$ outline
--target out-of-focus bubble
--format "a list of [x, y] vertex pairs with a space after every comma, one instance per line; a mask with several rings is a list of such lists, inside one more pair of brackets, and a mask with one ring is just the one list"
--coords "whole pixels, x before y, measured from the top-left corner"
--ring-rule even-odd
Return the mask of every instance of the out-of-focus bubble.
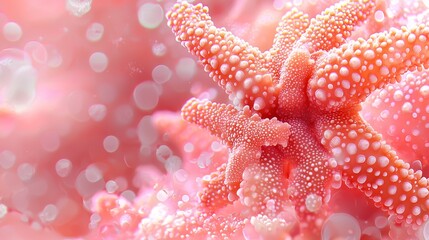
[[61, 66], [63, 62], [63, 57], [59, 51], [58, 50], [53, 48], [50, 48], [47, 50], [48, 54], [47, 65], [52, 68], [57, 68]]
[[45, 134], [41, 137], [41, 143], [44, 150], [48, 152], [55, 152], [60, 146], [60, 138], [57, 132], [50, 132]]
[[35, 62], [42, 64], [46, 63], [48, 58], [48, 54], [46, 49], [42, 43], [35, 41], [30, 41], [25, 44], [24, 49], [31, 57]]
[[39, 213], [39, 218], [42, 222], [47, 223], [54, 221], [57, 217], [58, 213], [58, 207], [52, 204], [47, 204], [49, 205], [46, 205], [42, 212]]
[[118, 184], [114, 181], [113, 180], [109, 180], [106, 184], [106, 186], [105, 187], [107, 192], [109, 193], [113, 193], [119, 189], [119, 188]]
[[95, 165], [91, 165], [87, 167], [85, 171], [85, 176], [88, 181], [92, 183], [94, 183], [100, 181], [103, 177], [102, 171]]
[[138, 133], [139, 139], [142, 145], [147, 146], [153, 144], [157, 139], [157, 132], [155, 128], [152, 123], [152, 117], [150, 116], [144, 116], [140, 121], [138, 125]]
[[106, 152], [112, 153], [117, 151], [120, 143], [118, 138], [114, 136], [110, 135], [111, 136], [107, 136], [103, 141], [103, 146]]
[[133, 97], [136, 104], [138, 108], [142, 110], [147, 111], [154, 109], [157, 105], [159, 100], [159, 96], [158, 89], [155, 83], [151, 81], [146, 81], [136, 86], [133, 93]]
[[22, 181], [26, 181], [31, 180], [34, 175], [36, 171], [36, 170], [34, 166], [28, 163], [23, 163], [19, 165], [17, 171], [18, 176]]
[[67, 177], [70, 173], [72, 169], [72, 163], [70, 160], [66, 159], [61, 159], [59, 160], [58, 160], [55, 166], [56, 172], [60, 177]]
[[172, 76], [172, 72], [169, 67], [168, 67], [164, 65], [157, 65], [152, 71], [152, 77], [155, 82], [159, 84], [162, 84], [170, 80]]
[[91, 105], [88, 110], [88, 113], [91, 119], [97, 122], [98, 122], [102, 121], [105, 117], [106, 116], [107, 108], [105, 105], [101, 104], [93, 104], [95, 105]]
[[184, 80], [190, 80], [195, 76], [196, 70], [196, 64], [194, 60], [190, 58], [181, 58], [176, 65], [175, 70], [178, 77]]
[[27, 54], [23, 51], [16, 49], [6, 49], [0, 52], [0, 106], [17, 111], [22, 111], [29, 107], [36, 95], [36, 89], [37, 73], [31, 64], [31, 62]]
[[165, 190], [163, 189], [159, 191], [158, 192], [156, 195], [156, 196], [158, 200], [158, 201], [162, 202], [166, 201], [169, 197], [169, 193]]
[[424, 240], [429, 240], [429, 222], [427, 221], [423, 224], [422, 228], [423, 226], [423, 230], [422, 232]]
[[[83, 198], [87, 198], [90, 197], [97, 192], [103, 190], [105, 186], [105, 183], [102, 177], [101, 171], [95, 166], [91, 167], [91, 166], [85, 170], [80, 173], [77, 177], [75, 183], [75, 187], [78, 192]], [[94, 180], [98, 180], [97, 179], [99, 180], [94, 182]]]
[[8, 209], [6, 205], [2, 204], [0, 204], [0, 219], [4, 217], [8, 213]]
[[114, 112], [115, 120], [116, 124], [121, 125], [125, 125], [129, 124], [132, 120], [134, 116], [134, 112], [132, 107], [128, 105], [121, 105], [123, 106], [119, 106]]
[[383, 22], [385, 18], [384, 12], [380, 10], [377, 10], [374, 14], [375, 20], [378, 22]]
[[181, 168], [182, 166], [182, 161], [180, 157], [174, 155], [170, 157], [166, 160], [166, 161], [164, 165], [167, 172], [171, 174], [175, 172]]
[[6, 40], [13, 42], [19, 41], [21, 38], [23, 33], [21, 28], [20, 25], [14, 22], [7, 22], [3, 27], [3, 34]]
[[158, 147], [156, 151], [156, 156], [159, 161], [163, 163], [165, 163], [165, 162], [168, 158], [172, 156], [172, 152], [170, 148], [166, 145], [162, 145]]
[[337, 239], [342, 239], [359, 240], [361, 236], [361, 230], [358, 221], [352, 216], [348, 214], [344, 213], [334, 213], [327, 218], [322, 227], [322, 240]]
[[90, 66], [93, 71], [99, 73], [105, 71], [108, 65], [108, 58], [104, 53], [100, 52], [96, 52], [90, 55], [89, 62]]
[[129, 202], [133, 202], [136, 197], [136, 195], [133, 191], [129, 190], [126, 190], [121, 193], [121, 197], [122, 197], [129, 201]]
[[3, 150], [5, 151], [0, 152], [0, 167], [1, 167], [6, 170], [11, 168], [14, 166], [16, 159], [16, 157], [14, 153], [8, 150]]
[[67, 0], [66, 8], [69, 12], [75, 16], [80, 17], [84, 15], [90, 11], [91, 9], [92, 0]]
[[92, 23], [88, 28], [86, 32], [86, 37], [88, 41], [95, 42], [99, 41], [103, 37], [104, 31], [104, 27], [102, 24], [98, 23]]
[[142, 5], [141, 5], [138, 10], [138, 19], [140, 24], [145, 28], [152, 29], [156, 28], [162, 23], [164, 16], [164, 12], [162, 8], [159, 4], [150, 3], [146, 3]]
[[166, 46], [162, 43], [156, 43], [154, 44], [153, 44], [152, 48], [152, 52], [155, 56], [160, 57], [165, 55], [167, 51], [167, 50]]

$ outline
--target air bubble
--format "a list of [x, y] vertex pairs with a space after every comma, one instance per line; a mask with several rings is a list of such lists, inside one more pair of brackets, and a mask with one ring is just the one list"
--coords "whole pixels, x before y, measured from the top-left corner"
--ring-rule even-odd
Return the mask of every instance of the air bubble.
[[3, 150], [5, 151], [0, 152], [0, 166], [4, 169], [6, 170], [11, 168], [14, 166], [16, 159], [16, 157], [14, 153], [8, 150]]
[[26, 181], [31, 180], [34, 175], [36, 171], [36, 170], [34, 166], [28, 163], [24, 163], [20, 165], [19, 166], [17, 170], [18, 176], [22, 181]]
[[429, 240], [429, 222], [427, 221], [426, 221], [423, 226], [423, 232], [422, 230], [424, 240]]
[[35, 41], [31, 41], [26, 43], [24, 49], [31, 57], [34, 61], [41, 64], [45, 64], [46, 63], [48, 58], [48, 54], [46, 49], [44, 45], [43, 45], [39, 42]]
[[39, 218], [42, 222], [47, 223], [51, 222], [55, 220], [58, 214], [58, 210], [56, 206], [52, 204], [47, 204], [41, 213], [39, 213]]
[[185, 182], [188, 178], [189, 175], [186, 170], [182, 169], [178, 169], [180, 170], [177, 170], [174, 174], [175, 179], [179, 182]]
[[104, 27], [102, 24], [98, 23], [92, 23], [88, 28], [86, 32], [86, 36], [87, 40], [92, 41], [90, 42], [95, 42], [99, 41], [103, 37], [104, 31]]
[[162, 43], [155, 43], [152, 47], [152, 52], [155, 56], [160, 57], [165, 55], [167, 51], [167, 50], [166, 46]]
[[150, 116], [144, 116], [140, 121], [138, 125], [138, 133], [139, 139], [142, 145], [150, 145], [156, 141], [158, 136], [157, 137], [157, 132], [152, 123], [152, 117]]
[[100, 73], [105, 71], [108, 65], [108, 58], [105, 53], [100, 52], [96, 52], [90, 55], [89, 62], [91, 69], [95, 72]]
[[70, 160], [66, 159], [62, 159], [58, 160], [55, 167], [56, 171], [57, 174], [61, 177], [67, 177], [70, 173], [72, 169], [72, 163]]
[[146, 111], [152, 110], [153, 109], [157, 106], [159, 99], [159, 95], [157, 87], [154, 83], [150, 81], [146, 81], [138, 85], [134, 90], [133, 95], [134, 101], [139, 109]]
[[177, 75], [180, 79], [188, 81], [192, 79], [195, 76], [197, 68], [195, 61], [191, 58], [181, 58], [176, 65], [175, 70]]
[[20, 25], [14, 22], [7, 22], [3, 27], [3, 34], [6, 39], [7, 40], [11, 42], [15, 42], [20, 40], [22, 36], [23, 33], [21, 28]]
[[158, 160], [164, 163], [170, 156], [171, 158], [172, 153], [171, 149], [166, 145], [162, 145], [158, 147], [156, 151], [156, 156]]
[[91, 165], [87, 167], [85, 171], [85, 176], [88, 181], [92, 183], [94, 183], [100, 181], [103, 177], [101, 170], [96, 166], [95, 165]]
[[180, 169], [182, 165], [182, 161], [180, 157], [176, 156], [170, 156], [165, 163], [165, 167], [168, 173], [173, 173]]
[[162, 202], [166, 201], [169, 197], [169, 195], [167, 191], [163, 189], [159, 191], [158, 192], [156, 195], [156, 199], [157, 197], [158, 201]]
[[309, 194], [306, 198], [305, 203], [307, 210], [311, 212], [317, 212], [320, 208], [322, 205], [322, 197], [316, 194]]
[[121, 197], [122, 197], [129, 201], [129, 202], [133, 202], [136, 197], [136, 195], [133, 191], [129, 190], [126, 190], [121, 193]]
[[101, 104], [93, 104], [95, 105], [91, 105], [88, 110], [88, 113], [91, 119], [97, 122], [98, 122], [102, 121], [105, 117], [106, 116], [107, 108], [105, 105]]
[[145, 28], [152, 29], [156, 28], [160, 25], [163, 20], [164, 16], [164, 12], [162, 8], [159, 4], [148, 3], [144, 3], [146, 4], [141, 5], [138, 10], [138, 19], [140, 24]]
[[164, 65], [157, 65], [152, 71], [152, 77], [155, 82], [159, 84], [162, 84], [170, 80], [172, 76], [172, 72], [169, 67], [168, 67]]
[[358, 221], [352, 216], [348, 214], [344, 213], [334, 213], [327, 218], [322, 227], [322, 240], [338, 239], [359, 240], [361, 236], [361, 230]]
[[6, 216], [8, 212], [8, 207], [6, 205], [2, 204], [0, 204], [0, 219]]
[[114, 181], [113, 180], [109, 180], [106, 184], [105, 187], [107, 192], [109, 193], [113, 193], [119, 189], [119, 185]]
[[380, 10], [377, 10], [374, 15], [376, 22], [383, 22], [385, 18], [384, 12]]
[[106, 152], [112, 153], [117, 151], [119, 147], [120, 143], [119, 139], [116, 136], [110, 135], [106, 137], [105, 137], [103, 141], [103, 146]]
[[80, 17], [88, 13], [91, 9], [92, 0], [67, 0], [66, 8], [69, 12], [75, 16]]

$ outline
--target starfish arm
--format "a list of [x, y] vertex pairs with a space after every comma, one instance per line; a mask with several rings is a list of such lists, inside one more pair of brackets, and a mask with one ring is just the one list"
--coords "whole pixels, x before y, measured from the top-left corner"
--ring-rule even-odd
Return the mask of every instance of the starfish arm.
[[429, 130], [428, 119], [429, 121], [429, 69], [419, 72], [408, 72], [402, 76], [402, 80], [398, 83], [390, 85], [371, 94], [368, 98], [362, 105], [362, 117], [366, 120], [378, 131], [383, 134], [389, 144], [403, 154], [402, 157], [410, 162], [415, 160], [419, 160], [426, 166], [429, 162], [429, 146], [428, 142]]
[[229, 184], [225, 184], [227, 164], [223, 164], [212, 173], [202, 178], [202, 190], [198, 194], [201, 202], [201, 206], [204, 210], [213, 212], [226, 206], [227, 205], [232, 203], [235, 199], [235, 194], [239, 187], [239, 183]]
[[275, 118], [271, 119], [262, 119], [256, 114], [252, 115], [249, 109], [245, 108], [243, 112], [240, 112], [231, 105], [213, 103], [207, 100], [198, 100], [194, 98], [188, 101], [182, 109], [182, 117], [189, 122], [198, 124], [202, 127], [207, 129], [214, 135], [220, 138], [231, 150], [229, 161], [227, 168], [226, 182], [228, 183], [241, 181], [242, 173], [247, 165], [253, 163], [258, 163], [261, 151], [261, 146], [273, 146], [278, 145], [287, 146], [287, 142], [290, 134], [289, 129], [291, 125], [281, 122]]
[[181, 42], [193, 55], [197, 56], [210, 76], [229, 94], [234, 104], [242, 107], [247, 105], [255, 111], [268, 113], [270, 109], [275, 107], [275, 98], [277, 90], [274, 86], [272, 78], [267, 68], [269, 56], [268, 52], [264, 54], [257, 48], [250, 46], [248, 43], [222, 28], [216, 28], [208, 13], [208, 8], [200, 4], [196, 5], [192, 5], [184, 1], [174, 5], [171, 11], [167, 14], [168, 24], [172, 29], [176, 36], [177, 41]]
[[273, 78], [276, 83], [280, 80], [281, 68], [288, 56], [292, 49], [294, 43], [298, 40], [309, 24], [308, 15], [294, 8], [285, 14], [282, 18], [276, 30], [277, 32], [274, 38], [274, 42], [272, 47], [270, 51], [272, 57], [269, 66], [269, 71], [273, 74]]
[[[295, 206], [298, 216], [306, 223], [311, 225], [321, 213], [322, 206], [326, 203], [326, 195], [328, 186], [332, 175], [328, 165], [329, 155], [322, 145], [315, 140], [312, 136], [312, 130], [304, 123], [300, 120], [291, 120], [291, 134], [288, 148], [286, 150], [286, 158], [295, 163], [295, 168], [291, 175], [291, 182], [288, 191]], [[311, 146], [310, 148], [305, 146]]]
[[306, 46], [311, 53], [321, 50], [327, 51], [335, 47], [339, 47], [351, 34], [354, 27], [365, 20], [372, 11], [375, 5], [373, 0], [346, 0], [338, 3], [327, 9], [312, 20], [304, 35], [300, 39], [297, 44], [299, 46]]
[[370, 199], [374, 202], [374, 205], [392, 214], [396, 215], [399, 220], [406, 220], [407, 223], [420, 224], [429, 219], [429, 191], [428, 180], [422, 176], [422, 172], [411, 169], [409, 164], [398, 158], [395, 151], [381, 139], [381, 135], [374, 131], [359, 115], [355, 110], [349, 110], [349, 112], [341, 112], [329, 114], [319, 120], [317, 124], [322, 144], [332, 153], [335, 160], [334, 162], [342, 170], [346, 182], [359, 189]]
[[360, 103], [365, 100], [368, 95], [375, 90], [381, 88], [387, 84], [401, 80], [401, 75], [407, 71], [420, 70], [429, 67], [429, 25], [420, 25], [409, 29], [405, 27], [398, 29], [392, 29], [388, 32], [381, 33], [372, 35], [368, 40], [359, 39], [348, 43], [337, 49], [333, 49], [329, 52], [317, 63], [314, 77], [310, 80], [308, 88], [308, 93], [310, 101], [314, 103], [321, 109], [330, 111], [347, 108]]

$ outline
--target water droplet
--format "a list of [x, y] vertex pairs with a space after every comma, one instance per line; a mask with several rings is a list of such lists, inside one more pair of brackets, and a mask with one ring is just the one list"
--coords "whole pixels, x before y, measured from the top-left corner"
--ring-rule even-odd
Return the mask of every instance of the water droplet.
[[162, 8], [159, 4], [148, 3], [144, 3], [146, 4], [141, 5], [138, 10], [138, 19], [140, 24], [145, 28], [152, 29], [156, 28], [160, 25], [163, 20], [164, 16], [164, 12]]
[[99, 41], [102, 37], [104, 33], [104, 27], [102, 24], [98, 23], [93, 23], [87, 28], [86, 35], [87, 40], [92, 41], [90, 42], [95, 42]]
[[108, 65], [108, 58], [105, 53], [100, 52], [96, 52], [90, 55], [89, 62], [91, 69], [95, 72], [100, 73], [106, 70], [106, 69]]
[[72, 169], [72, 163], [70, 160], [66, 159], [61, 159], [59, 160], [58, 160], [55, 166], [56, 172], [60, 177], [67, 177], [70, 173]]
[[334, 213], [327, 218], [322, 227], [322, 240], [336, 239], [340, 239], [359, 240], [361, 236], [361, 230], [358, 221], [352, 216], [348, 214], [344, 213]]
[[67, 3], [66, 8], [69, 12], [75, 16], [80, 17], [84, 15], [90, 11], [91, 9], [92, 0], [67, 0]]
[[19, 41], [21, 38], [23, 33], [21, 28], [20, 25], [14, 22], [7, 22], [3, 27], [3, 34], [6, 40], [13, 42]]
[[106, 152], [112, 153], [117, 151], [119, 147], [120, 142], [118, 138], [112, 135], [105, 137], [103, 141], [103, 146]]
[[175, 179], [180, 182], [185, 182], [188, 178], [189, 175], [186, 170], [182, 169], [178, 169], [180, 170], [177, 170], [174, 174]]
[[129, 202], [133, 202], [136, 197], [136, 195], [133, 191], [129, 190], [126, 190], [121, 193], [121, 197], [122, 197], [129, 201]]

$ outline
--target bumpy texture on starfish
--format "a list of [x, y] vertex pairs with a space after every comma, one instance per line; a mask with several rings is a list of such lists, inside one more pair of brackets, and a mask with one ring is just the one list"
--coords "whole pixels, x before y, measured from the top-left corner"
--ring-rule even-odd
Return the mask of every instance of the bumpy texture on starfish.
[[[248, 164], [252, 164], [248, 171], [255, 171], [255, 164], [263, 168], [267, 166], [267, 159], [274, 163], [284, 161], [291, 165], [291, 172], [281, 164], [272, 164], [272, 175], [265, 173], [274, 178], [289, 176], [287, 194], [292, 201], [301, 220], [308, 224], [323, 212], [324, 206], [329, 200], [330, 184], [334, 171], [341, 171], [346, 184], [360, 190], [378, 207], [408, 223], [419, 224], [429, 219], [429, 189], [427, 180], [420, 171], [415, 171], [395, 153], [371, 127], [359, 115], [360, 105], [371, 93], [387, 84], [399, 81], [403, 73], [429, 67], [429, 25], [421, 25], [409, 28], [392, 29], [387, 32], [375, 34], [366, 40], [347, 41], [355, 26], [364, 21], [373, 10], [375, 3], [370, 0], [346, 0], [332, 6], [310, 21], [307, 15], [295, 9], [286, 14], [278, 27], [273, 47], [264, 53], [222, 28], [216, 28], [210, 18], [207, 7], [182, 2], [175, 5], [167, 15], [169, 25], [180, 42], [193, 54], [197, 56], [210, 76], [229, 94], [234, 106], [191, 99], [182, 110], [182, 115], [187, 120], [209, 130], [213, 134], [221, 138], [231, 149], [231, 154], [226, 172], [226, 183], [239, 181]], [[249, 182], [249, 173], [245, 177], [238, 195], [246, 193], [245, 185]], [[279, 195], [274, 194], [270, 199], [257, 201], [281, 201]], [[280, 209], [281, 204], [274, 203]]]

